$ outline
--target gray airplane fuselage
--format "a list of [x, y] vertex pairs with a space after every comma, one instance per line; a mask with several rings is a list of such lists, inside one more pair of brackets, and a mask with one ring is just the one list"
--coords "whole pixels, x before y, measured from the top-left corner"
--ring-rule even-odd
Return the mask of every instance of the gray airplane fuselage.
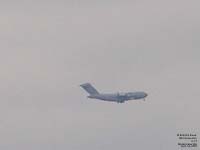
[[143, 92], [134, 92], [120, 93], [116, 93], [108, 94], [100, 93], [89, 83], [85, 83], [80, 85], [86, 92], [90, 94], [88, 97], [89, 98], [102, 100], [106, 101], [110, 101], [115, 102], [122, 103], [129, 100], [134, 100], [145, 99], [146, 96], [147, 98], [147, 93]]
[[89, 95], [88, 98], [97, 99], [103, 100], [106, 101], [112, 101], [122, 103], [129, 100], [133, 100], [146, 99], [144, 98], [148, 95], [144, 92], [129, 92], [127, 93], [122, 93], [124, 94], [120, 93], [110, 94], [106, 94], [102, 93], [93, 95]]

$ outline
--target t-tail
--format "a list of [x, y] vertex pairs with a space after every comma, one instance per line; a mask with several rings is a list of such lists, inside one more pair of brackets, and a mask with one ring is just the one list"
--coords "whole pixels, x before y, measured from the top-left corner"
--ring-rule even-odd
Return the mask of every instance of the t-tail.
[[89, 83], [86, 83], [79, 85], [91, 95], [96, 95], [100, 93]]

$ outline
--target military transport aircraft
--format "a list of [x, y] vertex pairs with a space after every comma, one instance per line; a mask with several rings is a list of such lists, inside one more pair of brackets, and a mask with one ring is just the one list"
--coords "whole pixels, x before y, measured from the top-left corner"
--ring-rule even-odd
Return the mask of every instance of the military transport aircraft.
[[119, 93], [109, 93], [111, 94], [100, 93], [89, 83], [86, 83], [79, 85], [90, 94], [88, 97], [89, 98], [102, 100], [104, 101], [108, 101], [120, 103], [124, 103], [125, 101], [132, 100], [137, 100], [141, 99], [145, 100], [145, 96], [146, 98], [148, 94], [144, 92], [135, 92]]

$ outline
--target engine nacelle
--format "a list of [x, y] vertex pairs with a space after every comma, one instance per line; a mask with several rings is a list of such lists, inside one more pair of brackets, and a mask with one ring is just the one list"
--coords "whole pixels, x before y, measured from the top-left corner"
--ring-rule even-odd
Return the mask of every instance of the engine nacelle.
[[126, 99], [126, 95], [127, 97], [126, 93], [117, 93], [118, 101], [116, 102], [120, 103], [124, 103]]

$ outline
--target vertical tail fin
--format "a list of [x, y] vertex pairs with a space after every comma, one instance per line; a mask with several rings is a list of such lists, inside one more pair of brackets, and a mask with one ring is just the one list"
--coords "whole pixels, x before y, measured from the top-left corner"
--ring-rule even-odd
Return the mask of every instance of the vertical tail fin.
[[80, 86], [87, 91], [90, 95], [95, 95], [100, 93], [89, 83], [83, 83], [85, 84], [81, 84]]

